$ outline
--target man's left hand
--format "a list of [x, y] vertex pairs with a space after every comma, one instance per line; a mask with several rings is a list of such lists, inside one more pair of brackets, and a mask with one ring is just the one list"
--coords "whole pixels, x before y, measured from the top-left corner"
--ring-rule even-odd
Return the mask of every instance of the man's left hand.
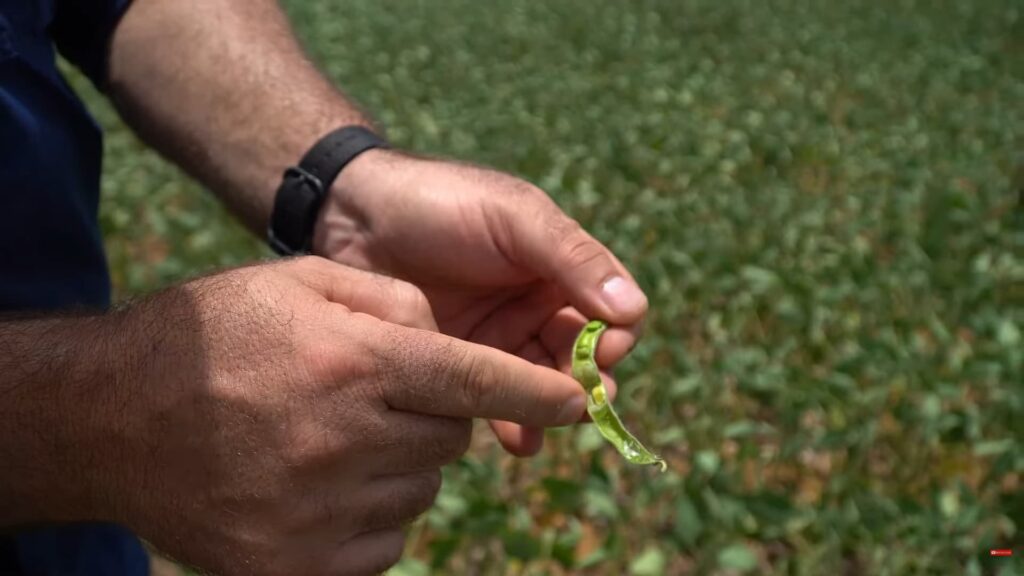
[[[314, 252], [346, 264], [390, 275], [416, 284], [427, 296], [442, 333], [507, 351], [535, 363], [570, 372], [573, 339], [588, 318], [600, 318], [615, 326], [604, 335], [596, 361], [606, 369], [622, 359], [634, 345], [647, 309], [647, 299], [620, 260], [564, 213], [541, 189], [507, 174], [466, 164], [418, 158], [392, 151], [372, 150], [358, 157], [342, 172], [322, 210], [314, 241]], [[542, 431], [504, 422], [490, 422], [502, 445], [514, 455], [534, 455], [542, 446]], [[614, 383], [606, 376], [614, 394]]]

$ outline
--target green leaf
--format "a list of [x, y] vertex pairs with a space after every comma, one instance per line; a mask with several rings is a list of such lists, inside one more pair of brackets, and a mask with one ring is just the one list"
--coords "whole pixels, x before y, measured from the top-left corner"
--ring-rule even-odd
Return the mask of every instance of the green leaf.
[[744, 499], [746, 507], [754, 517], [760, 530], [769, 532], [762, 535], [772, 537], [781, 536], [786, 530], [787, 525], [795, 513], [794, 505], [791, 498], [784, 493], [764, 492], [754, 494]]
[[579, 563], [579, 569], [586, 569], [597, 565], [610, 559], [619, 557], [623, 552], [622, 540], [617, 530], [610, 530], [602, 545]]
[[405, 557], [394, 566], [387, 571], [387, 576], [429, 576], [430, 572], [430, 567], [425, 563], [415, 558]]
[[596, 426], [581, 426], [576, 436], [576, 449], [583, 453], [592, 452], [605, 447], [605, 441]]
[[555, 538], [551, 553], [552, 557], [560, 563], [564, 568], [574, 568], [576, 563], [576, 547], [580, 540], [581, 534], [579, 522], [574, 519], [570, 519], [569, 528], [558, 533]]
[[598, 488], [588, 488], [584, 493], [584, 506], [588, 515], [610, 519], [617, 519], [620, 515], [619, 508], [612, 495], [608, 493], [604, 487]]
[[548, 496], [550, 506], [554, 509], [559, 510], [570, 511], [575, 509], [579, 506], [582, 487], [578, 482], [567, 480], [562, 478], [549, 476], [542, 480], [541, 484]]
[[720, 458], [716, 451], [704, 450], [699, 452], [695, 456], [695, 461], [698, 468], [704, 472], [710, 475], [718, 471], [720, 463]]
[[947, 518], [951, 518], [957, 515], [961, 507], [959, 492], [953, 488], [940, 493], [939, 498], [939, 511]]
[[461, 540], [459, 534], [451, 534], [447, 536], [430, 541], [429, 547], [431, 554], [431, 567], [435, 569], [443, 567], [458, 548]]
[[523, 531], [507, 531], [503, 536], [503, 540], [505, 552], [511, 557], [526, 561], [539, 557], [541, 548], [540, 541], [527, 532]]
[[972, 452], [977, 456], [984, 457], [998, 456], [1010, 451], [1016, 446], [1016, 442], [1012, 439], [1008, 439], [983, 441], [974, 445]]
[[779, 283], [779, 277], [774, 271], [755, 266], [744, 266], [741, 270], [741, 275], [751, 288], [754, 293], [761, 293], [766, 292], [775, 286]]
[[602, 563], [607, 561], [612, 556], [606, 549], [597, 549], [590, 554], [578, 563], [578, 568], [583, 569], [590, 568], [601, 564]]
[[942, 415], [942, 401], [940, 397], [934, 394], [926, 394], [922, 400], [921, 405], [921, 414], [926, 420], [933, 421], [937, 420]]
[[727, 438], [736, 438], [746, 436], [755, 433], [758, 429], [757, 423], [747, 420], [743, 420], [731, 423], [723, 429], [723, 435]]
[[630, 573], [634, 576], [662, 576], [665, 572], [667, 562], [665, 554], [659, 549], [653, 546], [648, 546], [643, 552], [630, 563], [629, 568]]
[[1007, 318], [1002, 320], [998, 325], [996, 338], [999, 343], [1004, 346], [1017, 346], [1021, 340], [1021, 331], [1012, 320]]
[[743, 573], [751, 571], [758, 566], [757, 556], [746, 545], [740, 544], [735, 544], [720, 550], [717, 557], [718, 565], [725, 569], [738, 571]]
[[663, 445], [677, 443], [685, 439], [686, 436], [684, 426], [674, 425], [661, 430], [656, 431], [652, 434], [653, 444], [658, 445]]
[[682, 496], [676, 502], [673, 532], [678, 541], [687, 546], [693, 546], [704, 530], [704, 524], [697, 509], [688, 497]]
[[693, 374], [674, 379], [669, 385], [669, 394], [674, 399], [690, 396], [699, 389], [702, 383], [702, 377], [698, 374]]

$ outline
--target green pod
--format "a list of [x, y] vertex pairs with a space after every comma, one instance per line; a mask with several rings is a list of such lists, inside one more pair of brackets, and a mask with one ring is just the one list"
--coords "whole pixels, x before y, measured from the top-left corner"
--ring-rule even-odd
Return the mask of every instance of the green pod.
[[665, 461], [645, 448], [640, 441], [627, 431], [608, 399], [594, 356], [599, 338], [608, 325], [601, 320], [591, 320], [584, 327], [577, 338], [573, 349], [572, 370], [574, 378], [581, 383], [587, 393], [587, 410], [602, 436], [614, 446], [626, 460], [632, 463], [657, 465], [663, 473], [668, 468]]

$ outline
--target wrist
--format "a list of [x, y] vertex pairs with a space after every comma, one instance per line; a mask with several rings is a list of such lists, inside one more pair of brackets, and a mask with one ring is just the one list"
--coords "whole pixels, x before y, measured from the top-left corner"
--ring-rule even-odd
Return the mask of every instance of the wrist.
[[313, 253], [327, 257], [333, 257], [341, 253], [354, 244], [369, 243], [389, 211], [401, 208], [400, 201], [392, 191], [408, 189], [410, 183], [407, 167], [415, 158], [394, 149], [374, 149], [361, 154], [346, 166], [328, 192], [316, 222], [313, 239]]
[[110, 315], [38, 320], [3, 325], [1, 338], [6, 358], [0, 358], [0, 366], [4, 367], [4, 405], [0, 410], [0, 446], [9, 475], [0, 473], [0, 495], [14, 506], [0, 513], [0, 521], [8, 525], [106, 520], [113, 520], [117, 517], [105, 496], [109, 476], [117, 473], [104, 438], [110, 434], [100, 432], [118, 428], [117, 409], [128, 410], [122, 376], [116, 367], [118, 343], [111, 341]]
[[389, 147], [387, 142], [370, 130], [362, 126], [348, 125], [330, 132], [319, 139], [303, 156], [299, 162], [286, 170], [276, 193], [268, 233], [269, 244], [277, 254], [288, 256], [308, 254], [312, 252], [315, 227], [326, 199], [341, 172], [360, 156], [370, 151]]

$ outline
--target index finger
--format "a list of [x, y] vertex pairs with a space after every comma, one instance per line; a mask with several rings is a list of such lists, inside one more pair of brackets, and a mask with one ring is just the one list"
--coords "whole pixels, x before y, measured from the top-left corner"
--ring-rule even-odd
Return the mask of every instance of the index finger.
[[385, 329], [388, 335], [376, 353], [381, 389], [386, 403], [393, 409], [450, 417], [498, 419], [536, 427], [568, 425], [579, 420], [585, 410], [586, 400], [582, 387], [570, 377], [554, 369], [536, 365], [496, 349], [463, 341], [440, 334], [388, 325]]

